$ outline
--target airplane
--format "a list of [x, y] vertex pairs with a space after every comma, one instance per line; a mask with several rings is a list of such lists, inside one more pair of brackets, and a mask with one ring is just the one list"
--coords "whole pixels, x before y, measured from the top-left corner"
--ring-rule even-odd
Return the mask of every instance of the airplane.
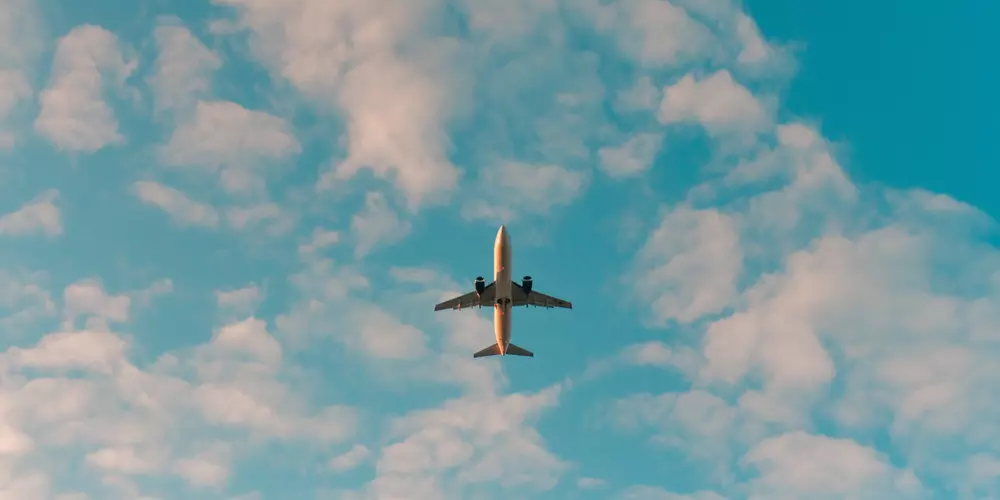
[[572, 309], [572, 303], [534, 290], [532, 276], [524, 276], [520, 285], [512, 280], [511, 265], [512, 248], [509, 235], [504, 225], [501, 225], [497, 234], [494, 247], [494, 281], [487, 284], [481, 275], [474, 280], [474, 291], [440, 303], [435, 306], [434, 311], [457, 310], [472, 307], [482, 307], [484, 303], [494, 307], [494, 317], [495, 343], [473, 354], [473, 358], [508, 354], [517, 356], [534, 357], [533, 353], [510, 342], [511, 336], [511, 319], [512, 307], [525, 306]]

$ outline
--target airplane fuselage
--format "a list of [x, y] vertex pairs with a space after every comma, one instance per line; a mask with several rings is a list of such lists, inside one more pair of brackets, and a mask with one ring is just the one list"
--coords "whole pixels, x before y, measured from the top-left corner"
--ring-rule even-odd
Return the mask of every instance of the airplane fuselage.
[[496, 237], [494, 249], [494, 277], [496, 290], [494, 306], [494, 325], [496, 341], [501, 355], [505, 355], [511, 339], [512, 289], [511, 257], [512, 249], [509, 236], [505, 227], [501, 225]]

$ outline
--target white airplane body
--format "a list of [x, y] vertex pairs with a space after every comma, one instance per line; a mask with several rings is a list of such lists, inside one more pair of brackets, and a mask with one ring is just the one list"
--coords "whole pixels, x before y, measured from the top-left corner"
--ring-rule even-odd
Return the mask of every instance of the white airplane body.
[[498, 355], [504, 356], [508, 354], [520, 356], [533, 357], [533, 353], [510, 342], [511, 336], [511, 318], [513, 307], [520, 306], [539, 306], [549, 308], [555, 307], [572, 309], [572, 303], [532, 290], [532, 277], [524, 276], [521, 285], [513, 281], [511, 271], [512, 249], [506, 227], [501, 225], [496, 237], [494, 248], [494, 281], [487, 285], [482, 277], [477, 277], [474, 283], [477, 290], [436, 305], [435, 311], [476, 307], [482, 307], [483, 303], [492, 304], [494, 311], [494, 330], [496, 342], [474, 354], [474, 358]]

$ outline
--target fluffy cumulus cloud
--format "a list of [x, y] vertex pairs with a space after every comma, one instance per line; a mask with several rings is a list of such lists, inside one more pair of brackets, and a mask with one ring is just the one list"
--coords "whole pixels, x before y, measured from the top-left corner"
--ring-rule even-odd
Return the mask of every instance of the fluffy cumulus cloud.
[[49, 190], [37, 196], [32, 200], [22, 205], [15, 211], [0, 216], [0, 235], [19, 236], [19, 235], [40, 234], [55, 236], [61, 234], [62, 226], [59, 208], [54, 203], [59, 193], [55, 190]]
[[[0, 222], [0, 497], [24, 500], [203, 498], [459, 499], [463, 498], [780, 499], [992, 498], [1000, 493], [1000, 312], [1000, 253], [989, 241], [996, 224], [989, 214], [943, 193], [859, 182], [846, 173], [843, 155], [813, 119], [800, 118], [780, 100], [796, 69], [788, 47], [771, 41], [738, 2], [727, 0], [506, 1], [492, 0], [204, 0], [180, 11], [127, 7], [122, 19], [15, 0], [0, 3], [0, 182], [5, 190]], [[535, 289], [574, 302], [575, 310], [515, 311], [514, 337], [536, 357], [471, 358], [494, 341], [491, 310], [432, 312], [434, 303], [471, 291], [474, 276], [489, 276], [495, 228], [503, 222], [514, 240], [516, 272], [535, 275]]]
[[123, 142], [125, 137], [119, 132], [119, 122], [108, 100], [115, 92], [124, 89], [125, 81], [134, 69], [134, 63], [126, 60], [118, 37], [113, 33], [99, 26], [91, 25], [80, 25], [58, 40], [47, 87], [39, 94], [40, 110], [34, 125], [36, 131], [62, 150], [71, 152], [92, 153], [108, 146]]
[[13, 148], [20, 134], [15, 125], [17, 117], [16, 110], [23, 109], [26, 102], [35, 94], [30, 79], [42, 46], [42, 34], [37, 6], [31, 0], [15, 0], [4, 3], [0, 8], [0, 66], [0, 151]]

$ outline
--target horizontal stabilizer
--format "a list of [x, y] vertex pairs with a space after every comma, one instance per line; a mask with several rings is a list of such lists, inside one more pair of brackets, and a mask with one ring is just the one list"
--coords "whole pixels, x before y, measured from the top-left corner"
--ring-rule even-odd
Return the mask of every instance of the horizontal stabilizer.
[[[532, 357], [535, 355], [531, 352], [514, 344], [510, 343], [507, 347], [505, 354], [510, 355], [526, 357]], [[498, 344], [493, 344], [475, 353], [473, 357], [475, 358], [500, 355], [502, 354]]]
[[495, 343], [475, 353], [473, 357], [476, 358], [482, 357], [499, 355], [501, 354], [500, 349], [498, 344]]
[[516, 344], [509, 343], [507, 347], [506, 354], [511, 355], [527, 357], [532, 357], [534, 356], [532, 352], [520, 347], [515, 345]]

